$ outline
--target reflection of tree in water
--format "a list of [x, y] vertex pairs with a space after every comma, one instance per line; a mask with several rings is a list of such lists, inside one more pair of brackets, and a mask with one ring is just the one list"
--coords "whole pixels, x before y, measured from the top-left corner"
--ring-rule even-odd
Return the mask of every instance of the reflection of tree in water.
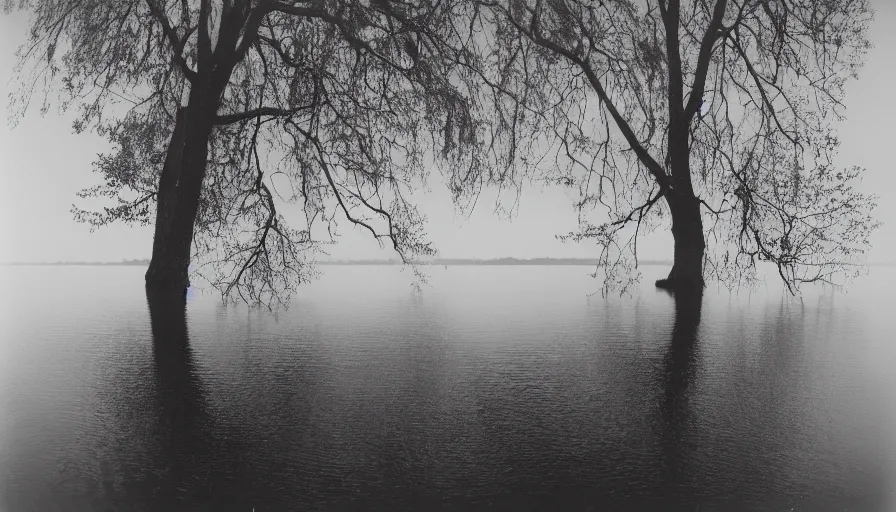
[[211, 506], [216, 510], [228, 510], [237, 506], [239, 501], [233, 494], [235, 486], [226, 476], [225, 451], [216, 446], [212, 433], [213, 418], [208, 408], [189, 342], [185, 301], [179, 297], [163, 296], [147, 293], [153, 339], [154, 370], [157, 398], [156, 402], [157, 414], [156, 442], [158, 447], [157, 457], [150, 479], [150, 492], [153, 502], [170, 510], [177, 510], [181, 507], [204, 509]]
[[675, 302], [675, 320], [670, 343], [663, 358], [662, 369], [662, 394], [660, 402], [661, 422], [661, 443], [666, 472], [664, 476], [664, 494], [683, 505], [694, 500], [692, 492], [688, 491], [686, 459], [688, 450], [686, 435], [690, 413], [690, 398], [693, 393], [693, 379], [699, 362], [698, 341], [698, 331], [701, 317], [702, 301], [702, 292], [686, 293], [679, 292], [672, 295]]

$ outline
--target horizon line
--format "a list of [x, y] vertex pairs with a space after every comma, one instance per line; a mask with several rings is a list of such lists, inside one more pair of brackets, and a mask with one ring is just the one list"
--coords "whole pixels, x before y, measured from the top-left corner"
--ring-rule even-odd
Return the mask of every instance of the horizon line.
[[[417, 261], [416, 263], [425, 265], [429, 264], [492, 263], [503, 262], [526, 263], [549, 262], [558, 262], [590, 264], [597, 264], [597, 259], [593, 258], [558, 257], [545, 257], [523, 258], [506, 256], [495, 258], [436, 258], [429, 260]], [[124, 259], [119, 261], [24, 261], [0, 262], [0, 266], [89, 266], [104, 265], [120, 266], [133, 265], [149, 265], [150, 259]], [[313, 263], [324, 265], [381, 265], [390, 264], [399, 265], [403, 264], [400, 258], [359, 258], [355, 259], [336, 259], [314, 260]], [[671, 260], [646, 260], [639, 260], [639, 263], [646, 264], [654, 263], [659, 264], [672, 264]]]
[[[545, 257], [523, 258], [507, 256], [495, 258], [437, 258], [427, 261], [417, 261], [422, 265], [452, 265], [456, 266], [475, 265], [500, 265], [504, 264], [517, 265], [597, 265], [598, 261], [594, 258], [556, 257]], [[0, 262], [0, 266], [141, 266], [149, 264], [150, 259], [125, 259], [118, 261], [66, 261], [44, 262], [33, 261], [17, 262]], [[396, 258], [384, 259], [373, 259], [361, 258], [359, 259], [334, 259], [313, 261], [314, 264], [331, 266], [346, 265], [364, 266], [369, 265], [403, 265], [402, 261]], [[673, 260], [658, 260], [644, 259], [638, 261], [638, 265], [673, 265]], [[865, 262], [866, 266], [896, 266], [896, 261], [879, 261], [877, 262]]]

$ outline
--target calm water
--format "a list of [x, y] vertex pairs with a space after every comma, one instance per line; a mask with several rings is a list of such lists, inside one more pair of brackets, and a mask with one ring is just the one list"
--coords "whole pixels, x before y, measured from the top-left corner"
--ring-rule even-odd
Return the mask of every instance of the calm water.
[[[9, 267], [1, 269], [0, 360], [0, 508], [6, 511], [167, 510], [479, 510], [734, 510], [732, 503], [767, 510], [895, 510], [896, 472], [896, 342], [890, 285], [896, 282], [896, 268], [875, 268], [846, 294], [811, 290], [800, 299], [785, 297], [777, 287], [736, 295], [710, 288], [699, 311], [677, 308], [672, 298], [646, 284], [632, 298], [587, 297], [596, 287], [587, 267], [454, 267], [431, 270], [431, 287], [418, 297], [411, 292], [409, 274], [392, 267], [325, 267], [322, 279], [302, 290], [289, 311], [277, 315], [220, 304], [215, 295], [190, 294], [185, 318], [174, 309], [149, 310], [142, 287], [142, 267]], [[645, 283], [668, 271], [661, 267], [646, 267]]]

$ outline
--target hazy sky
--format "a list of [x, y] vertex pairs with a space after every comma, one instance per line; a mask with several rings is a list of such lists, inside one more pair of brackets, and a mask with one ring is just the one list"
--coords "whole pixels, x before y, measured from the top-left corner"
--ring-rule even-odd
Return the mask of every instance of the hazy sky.
[[[7, 124], [7, 96], [13, 89], [10, 80], [15, 61], [14, 52], [25, 39], [28, 17], [18, 13], [13, 16], [0, 16], [0, 86], [3, 110], [0, 125], [0, 170], [3, 180], [0, 190], [0, 261], [117, 260], [149, 257], [152, 243], [151, 229], [115, 225], [90, 233], [88, 226], [72, 221], [71, 204], [87, 205], [74, 195], [81, 189], [100, 183], [91, 166], [96, 154], [107, 149], [105, 142], [92, 134], [73, 135], [70, 117], [57, 116], [55, 108], [42, 118], [36, 108], [14, 129]], [[841, 125], [839, 134], [843, 144], [839, 159], [840, 166], [859, 165], [867, 169], [861, 189], [881, 195], [877, 216], [884, 224], [875, 235], [870, 261], [896, 261], [896, 207], [891, 190], [896, 184], [893, 150], [896, 146], [896, 95], [891, 91], [896, 79], [896, 0], [876, 0], [876, 18], [870, 33], [874, 47], [858, 81], [851, 83], [846, 101], [848, 120]], [[435, 174], [430, 184], [432, 190], [419, 205], [429, 217], [428, 232], [444, 257], [595, 257], [594, 245], [563, 243], [554, 239], [554, 235], [576, 229], [576, 216], [566, 191], [555, 189], [543, 191], [531, 186], [523, 190], [518, 214], [510, 221], [494, 217], [489, 200], [482, 201], [470, 219], [456, 217], [449, 197]], [[327, 249], [336, 258], [394, 257], [389, 250], [381, 250], [369, 235], [342, 222], [338, 244]], [[661, 233], [639, 245], [639, 254], [646, 259], [671, 259], [671, 234]]]

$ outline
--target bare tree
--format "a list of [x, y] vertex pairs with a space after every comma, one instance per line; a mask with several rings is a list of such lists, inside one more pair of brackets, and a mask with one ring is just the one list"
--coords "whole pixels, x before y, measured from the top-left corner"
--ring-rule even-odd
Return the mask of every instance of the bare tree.
[[[472, 197], [485, 182], [511, 183], [512, 173], [492, 173], [494, 166], [505, 168], [507, 132], [494, 124], [478, 93], [479, 74], [468, 64], [478, 6], [462, 0], [301, 0], [5, 0], [5, 11], [23, 7], [32, 13], [30, 39], [19, 51], [22, 90], [15, 98], [16, 114], [24, 114], [35, 92], [43, 88], [46, 109], [51, 91], [60, 91], [60, 106], [79, 109], [75, 130], [94, 129], [114, 143], [115, 151], [100, 156], [95, 166], [105, 183], [82, 191], [82, 197], [106, 197], [118, 202], [98, 213], [72, 207], [77, 218], [98, 227], [117, 220], [155, 225], [152, 260], [146, 275], [147, 288], [183, 292], [188, 286], [191, 255], [203, 263], [210, 280], [227, 296], [239, 296], [248, 301], [274, 302], [312, 274], [307, 255], [319, 246], [309, 233], [316, 222], [333, 229], [340, 217], [392, 246], [406, 263], [435, 252], [424, 233], [423, 216], [405, 196], [426, 178], [430, 161], [441, 163], [456, 198]], [[300, 230], [288, 227], [279, 207], [291, 202], [303, 205], [306, 219]]]
[[[868, 49], [867, 29], [873, 13], [865, 0], [478, 0], [490, 36], [481, 38], [479, 69], [501, 100], [494, 102], [501, 114], [520, 121], [553, 147], [555, 162], [547, 176], [552, 181], [579, 188], [581, 231], [567, 236], [575, 240], [596, 240], [601, 248], [600, 266], [605, 272], [605, 290], [631, 284], [636, 277], [638, 237], [664, 224], [663, 215], [670, 214], [675, 245], [673, 269], [657, 286], [674, 290], [703, 288], [705, 274], [731, 284], [754, 278], [757, 261], [771, 261], [791, 292], [806, 282], [831, 282], [841, 275], [851, 276], [876, 224], [870, 215], [875, 199], [855, 191], [861, 169], [838, 170], [833, 163], [838, 145], [833, 126], [843, 115], [844, 87], [857, 72]], [[605, 208], [610, 220], [594, 225], [585, 216], [596, 207]]]

